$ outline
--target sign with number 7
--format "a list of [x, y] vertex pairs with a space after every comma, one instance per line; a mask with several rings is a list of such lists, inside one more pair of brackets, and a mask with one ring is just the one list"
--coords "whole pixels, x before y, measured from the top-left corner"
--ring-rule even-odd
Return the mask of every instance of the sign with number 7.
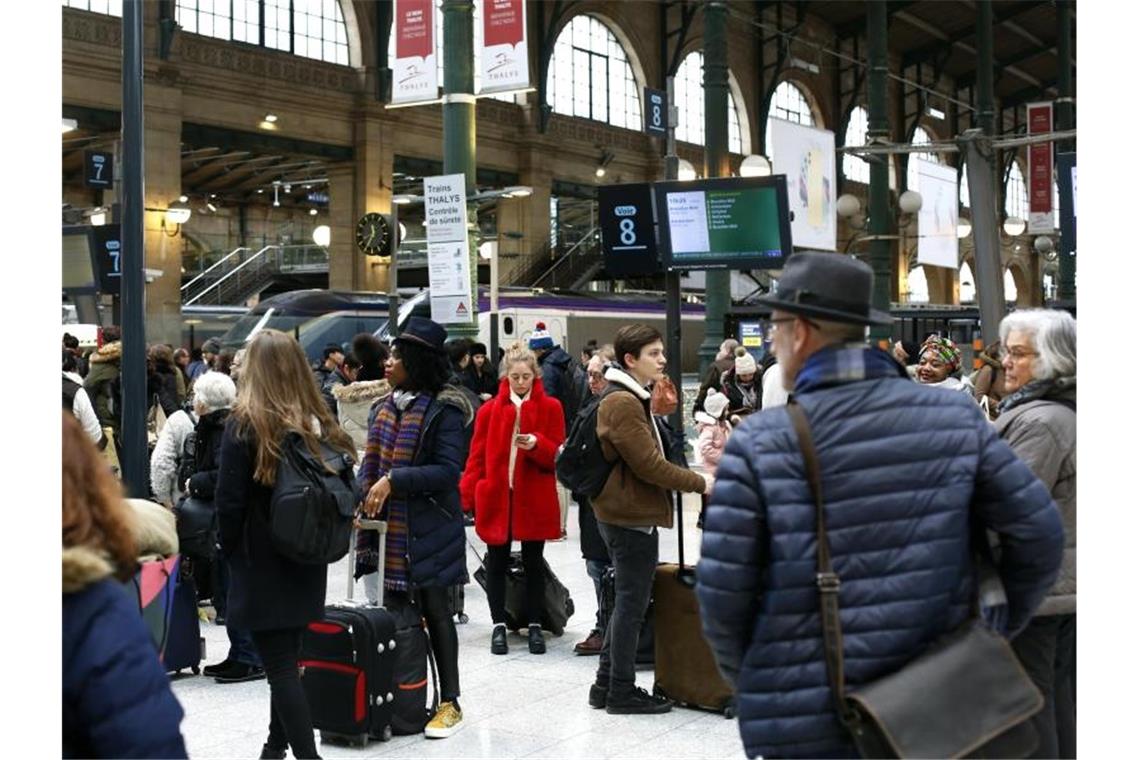
[[107, 189], [113, 187], [113, 154], [109, 152], [91, 151], [85, 151], [84, 172], [85, 185], [90, 188]]

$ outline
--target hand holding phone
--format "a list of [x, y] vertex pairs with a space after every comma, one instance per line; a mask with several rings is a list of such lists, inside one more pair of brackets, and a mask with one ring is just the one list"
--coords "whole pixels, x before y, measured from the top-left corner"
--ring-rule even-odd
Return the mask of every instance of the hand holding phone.
[[524, 434], [520, 433], [515, 435], [515, 444], [520, 448], [526, 450], [530, 450], [534, 448], [537, 442], [537, 438], [532, 434]]

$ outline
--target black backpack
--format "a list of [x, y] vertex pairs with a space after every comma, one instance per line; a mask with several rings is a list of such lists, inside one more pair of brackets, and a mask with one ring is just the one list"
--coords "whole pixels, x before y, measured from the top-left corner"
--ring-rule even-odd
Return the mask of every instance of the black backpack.
[[360, 490], [353, 477], [352, 459], [323, 441], [320, 442], [321, 457], [314, 456], [299, 433], [291, 432], [283, 440], [274, 489], [270, 501], [270, 536], [275, 549], [285, 557], [302, 564], [328, 564], [340, 559], [348, 553], [355, 511], [361, 500]]
[[197, 431], [192, 429], [185, 437], [178, 462], [176, 488], [181, 490], [189, 479], [196, 473], [196, 453]]
[[563, 396], [560, 400], [564, 407], [564, 415], [567, 420], [573, 420], [577, 415], [583, 404], [583, 391], [588, 391], [585, 381], [585, 372], [580, 363], [571, 358], [561, 370], [561, 388]]
[[593, 498], [602, 491], [615, 463], [605, 459], [597, 432], [597, 416], [601, 400], [612, 392], [622, 392], [622, 388], [611, 384], [600, 394], [589, 399], [575, 415], [564, 445], [556, 457], [555, 468], [557, 480], [573, 494], [578, 494]]

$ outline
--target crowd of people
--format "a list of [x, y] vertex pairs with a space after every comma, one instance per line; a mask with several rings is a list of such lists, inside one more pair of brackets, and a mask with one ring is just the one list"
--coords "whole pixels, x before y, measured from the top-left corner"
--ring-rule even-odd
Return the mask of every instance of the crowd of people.
[[[207, 504], [218, 516], [216, 551], [186, 558], [198, 592], [230, 639], [228, 656], [204, 670], [220, 684], [266, 678], [272, 707], [262, 757], [318, 757], [297, 663], [303, 629], [323, 615], [327, 572], [282, 556], [269, 538], [269, 505], [284, 434], [295, 433], [312, 449], [322, 442], [357, 462], [361, 517], [387, 520], [386, 539], [358, 530], [354, 571], [371, 603], [422, 615], [439, 673], [439, 707], [424, 729], [427, 738], [448, 738], [463, 727], [455, 591], [468, 582], [465, 522], [484, 543], [490, 652], [508, 654], [506, 586], [512, 546], [521, 546], [527, 650], [543, 655], [544, 543], [565, 539], [569, 503], [576, 502], [582, 558], [597, 595], [597, 618], [575, 653], [598, 658], [587, 703], [612, 714], [667, 713], [674, 704], [634, 683], [638, 644], [658, 562], [658, 529], [674, 527], [673, 492], [701, 494], [702, 544], [695, 582], [703, 629], [722, 675], [734, 689], [744, 748], [749, 756], [846, 756], [855, 751], [831, 700], [821, 646], [814, 513], [792, 414], [805, 413], [816, 448], [844, 635], [846, 683], [853, 688], [891, 673], [971, 617], [976, 592], [971, 554], [979, 527], [989, 531], [1004, 592], [1001, 602], [980, 605], [982, 619], [1006, 638], [1047, 703], [1033, 719], [1040, 757], [1075, 757], [1075, 542], [1076, 321], [1065, 311], [1027, 310], [1010, 313], [974, 374], [965, 373], [960, 349], [944, 335], [885, 351], [867, 346], [867, 328], [889, 319], [870, 308], [871, 271], [847, 256], [796, 255], [767, 299], [770, 349], [758, 356], [727, 339], [704, 375], [691, 414], [697, 433], [691, 458], [667, 417], [677, 404], [661, 333], [645, 324], [624, 325], [606, 346], [591, 341], [573, 358], [540, 323], [528, 338], [489, 358], [485, 344], [454, 338], [432, 320], [412, 316], [389, 346], [364, 333], [345, 346], [329, 345], [314, 368], [290, 335], [263, 329], [238, 355], [210, 340], [193, 353], [159, 344], [147, 350], [147, 395], [152, 414], [151, 497], [174, 517], [188, 499]], [[181, 716], [137, 612], [107, 589], [133, 572], [140, 554], [131, 514], [112, 476], [121, 444], [121, 345], [112, 329], [103, 345], [87, 357], [69, 335], [64, 338], [64, 737], [67, 755], [119, 755], [133, 746], [160, 756], [185, 756], [178, 725]], [[597, 494], [569, 493], [555, 477], [556, 460], [577, 418], [596, 414], [596, 439], [610, 470]], [[134, 701], [127, 716], [110, 716], [83, 675], [96, 670]], [[603, 617], [605, 577], [613, 577], [611, 608]], [[113, 627], [93, 633], [94, 615]]]

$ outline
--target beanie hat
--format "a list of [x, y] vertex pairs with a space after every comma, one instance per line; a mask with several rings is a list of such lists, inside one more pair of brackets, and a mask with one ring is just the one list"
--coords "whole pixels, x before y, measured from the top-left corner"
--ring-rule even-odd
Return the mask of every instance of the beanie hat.
[[219, 354], [221, 348], [219, 339], [211, 338], [204, 342], [201, 348], [204, 353]]
[[729, 400], [727, 396], [713, 389], [709, 391], [705, 398], [704, 405], [704, 410], [712, 417], [719, 420], [721, 416], [729, 404]]
[[529, 348], [534, 351], [553, 348], [554, 342], [546, 328], [545, 322], [538, 322], [529, 339]]
[[735, 372], [737, 376], [753, 374], [757, 371], [757, 365], [755, 360], [749, 352], [743, 347], [738, 347], [735, 351], [736, 356], [735, 361]]
[[470, 349], [470, 355], [474, 356], [476, 355], [480, 355], [487, 356], [487, 348], [485, 344], [481, 343], [473, 343]]

